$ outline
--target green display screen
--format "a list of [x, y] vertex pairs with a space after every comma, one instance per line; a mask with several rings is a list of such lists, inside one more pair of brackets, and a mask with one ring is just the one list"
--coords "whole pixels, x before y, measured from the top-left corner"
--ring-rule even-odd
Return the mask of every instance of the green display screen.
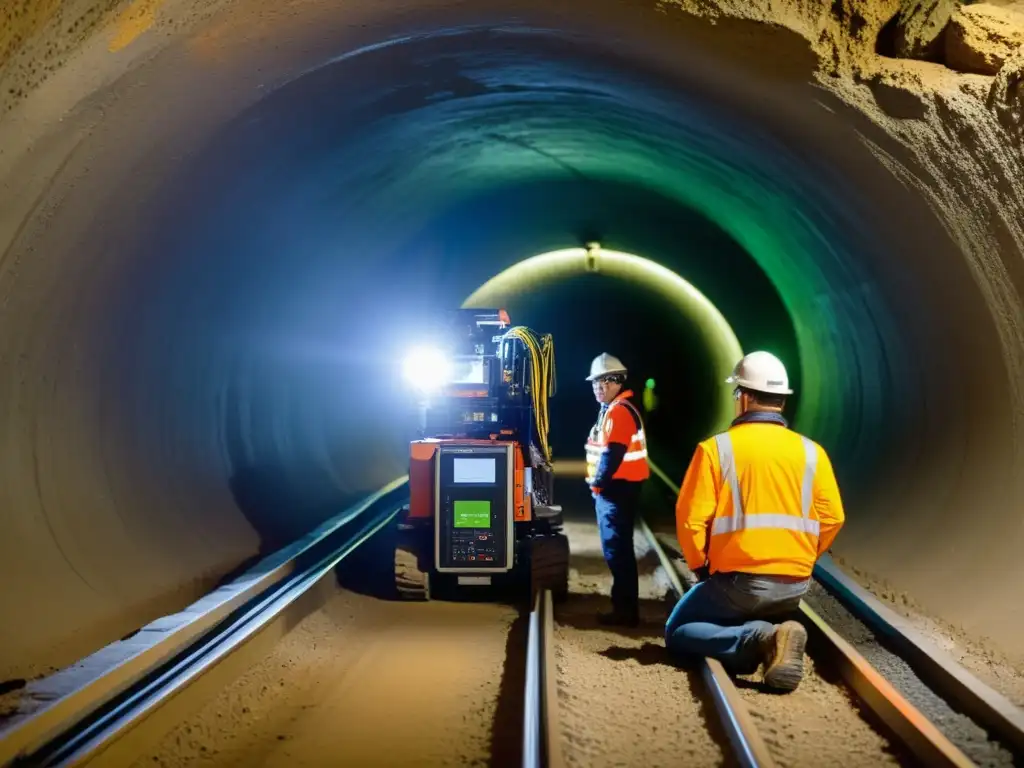
[[454, 528], [490, 528], [491, 522], [491, 502], [484, 500], [455, 500], [454, 505]]

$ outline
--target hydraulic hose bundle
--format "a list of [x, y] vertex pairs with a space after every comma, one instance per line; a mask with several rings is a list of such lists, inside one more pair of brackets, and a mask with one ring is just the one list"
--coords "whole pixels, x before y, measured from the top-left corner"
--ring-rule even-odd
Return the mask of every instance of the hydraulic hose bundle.
[[552, 335], [548, 334], [538, 338], [537, 334], [526, 326], [512, 327], [506, 334], [506, 338], [515, 338], [521, 340], [529, 352], [531, 361], [531, 391], [538, 441], [545, 461], [551, 462], [551, 452], [548, 440], [549, 430], [549, 418], [548, 401], [554, 382], [554, 347]]

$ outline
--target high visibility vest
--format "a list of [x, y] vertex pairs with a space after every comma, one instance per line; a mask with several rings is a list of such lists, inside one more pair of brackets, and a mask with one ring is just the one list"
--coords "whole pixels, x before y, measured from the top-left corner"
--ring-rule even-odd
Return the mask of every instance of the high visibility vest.
[[626, 452], [620, 465], [613, 474], [612, 480], [622, 480], [632, 482], [638, 482], [648, 479], [650, 472], [647, 460], [647, 445], [642, 419], [638, 410], [628, 399], [633, 393], [627, 390], [619, 394], [603, 412], [591, 430], [585, 447], [587, 467], [587, 479], [590, 483], [595, 477], [601, 457], [610, 443], [626, 444]]
[[705, 557], [712, 573], [719, 571], [809, 577], [817, 558], [829, 547], [844, 522], [844, 512], [830, 460], [824, 450], [813, 441], [781, 426], [750, 423], [738, 425], [699, 444], [677, 501], [677, 525], [685, 557], [691, 568], [703, 565]]

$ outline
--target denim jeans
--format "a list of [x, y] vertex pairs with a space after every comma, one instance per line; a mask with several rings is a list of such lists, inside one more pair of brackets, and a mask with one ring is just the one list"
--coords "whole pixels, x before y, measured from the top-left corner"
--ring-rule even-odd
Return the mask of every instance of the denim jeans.
[[683, 656], [705, 656], [718, 659], [728, 671], [734, 674], [752, 674], [763, 660], [761, 653], [765, 639], [773, 633], [773, 621], [787, 620], [798, 610], [800, 599], [807, 592], [809, 580], [795, 580], [741, 573], [718, 573], [694, 586], [677, 602], [666, 623], [665, 642], [671, 654]]
[[638, 569], [634, 548], [634, 527], [640, 496], [641, 483], [614, 482], [600, 494], [595, 495], [595, 506], [604, 556], [613, 577], [611, 593], [612, 606], [615, 611], [624, 615], [636, 615], [639, 609], [638, 588]]

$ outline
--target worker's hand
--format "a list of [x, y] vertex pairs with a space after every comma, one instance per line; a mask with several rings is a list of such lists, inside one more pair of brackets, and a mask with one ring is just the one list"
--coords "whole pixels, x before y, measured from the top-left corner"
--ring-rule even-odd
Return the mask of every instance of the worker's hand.
[[707, 580], [710, 576], [709, 566], [705, 565], [693, 570], [692, 572], [696, 578], [697, 582], [702, 582]]

